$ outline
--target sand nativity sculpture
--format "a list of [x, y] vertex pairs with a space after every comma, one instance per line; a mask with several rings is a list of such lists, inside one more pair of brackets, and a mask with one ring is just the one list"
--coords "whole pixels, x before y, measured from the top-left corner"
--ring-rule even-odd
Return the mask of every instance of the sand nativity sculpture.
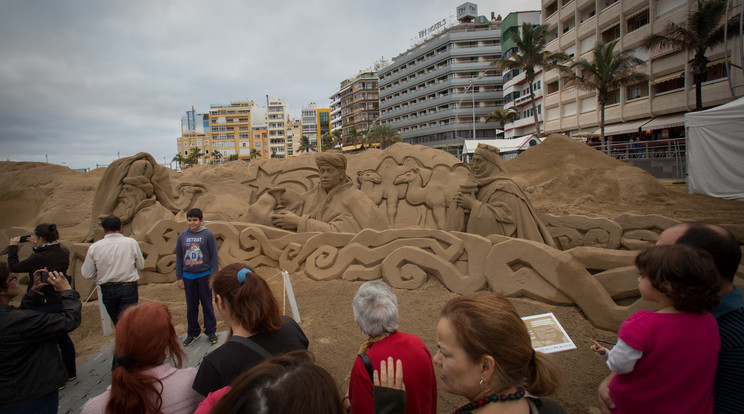
[[71, 268], [77, 289], [85, 297], [94, 287], [79, 274], [89, 244], [100, 237], [100, 218], [110, 214], [121, 216], [125, 233], [137, 239], [147, 260], [140, 283], [174, 282], [175, 244], [178, 233], [186, 228], [185, 211], [194, 206], [203, 209], [210, 230], [218, 237], [220, 263], [245, 262], [252, 266], [265, 265], [303, 274], [318, 281], [337, 279], [363, 281], [381, 278], [396, 288], [417, 289], [432, 277], [457, 294], [489, 289], [513, 297], [526, 297], [552, 304], [578, 306], [595, 326], [614, 331], [632, 312], [650, 305], [639, 298], [632, 262], [637, 250], [653, 244], [661, 231], [677, 221], [659, 216], [620, 216], [613, 219], [545, 215], [538, 217], [522, 187], [506, 173], [497, 148], [481, 145], [474, 154], [472, 167], [437, 149], [399, 143], [383, 150], [372, 149], [353, 155], [334, 153], [309, 154], [290, 159], [259, 160], [226, 168], [197, 167], [180, 174], [172, 173], [145, 153], [117, 160], [108, 167], [94, 195], [88, 236], [80, 243], [64, 242], [71, 251]]

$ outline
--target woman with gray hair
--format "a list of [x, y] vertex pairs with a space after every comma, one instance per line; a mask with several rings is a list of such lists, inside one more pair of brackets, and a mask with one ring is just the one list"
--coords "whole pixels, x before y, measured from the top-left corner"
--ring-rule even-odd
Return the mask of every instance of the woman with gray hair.
[[361, 330], [368, 338], [362, 345], [351, 372], [348, 392], [344, 399], [344, 407], [350, 407], [350, 413], [374, 414], [372, 373], [374, 368], [379, 368], [381, 362], [386, 362], [388, 357], [400, 360], [408, 372], [417, 373], [403, 379], [406, 395], [406, 413], [436, 413], [437, 391], [436, 379], [429, 350], [417, 336], [398, 331], [398, 308], [397, 299], [393, 291], [383, 281], [372, 281], [362, 284], [353, 300], [353, 309], [354, 317]]

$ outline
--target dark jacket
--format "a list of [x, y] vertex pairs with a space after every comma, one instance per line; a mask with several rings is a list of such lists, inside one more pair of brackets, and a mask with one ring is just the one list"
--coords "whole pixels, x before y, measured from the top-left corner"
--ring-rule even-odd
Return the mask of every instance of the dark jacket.
[[24, 297], [20, 309], [0, 304], [0, 391], [0, 408], [15, 405], [38, 398], [56, 390], [67, 382], [67, 374], [55, 338], [59, 335], [73, 330], [81, 324], [81, 303], [79, 294], [74, 289], [61, 292], [60, 297], [63, 308], [61, 313], [47, 314], [33, 310], [39, 294], [31, 289]]
[[[67, 273], [70, 261], [70, 252], [58, 243], [54, 243], [35, 248], [33, 254], [23, 261], [19, 261], [18, 254], [18, 245], [12, 245], [8, 246], [8, 265], [12, 273], [19, 273], [28, 272], [30, 281], [28, 287], [29, 291], [33, 283], [33, 272], [46, 267], [50, 271], [56, 271], [64, 273], [69, 283], [73, 283]], [[45, 286], [38, 291], [43, 295], [37, 296], [39, 301], [38, 305], [60, 303], [59, 294], [55, 292], [53, 286]]]

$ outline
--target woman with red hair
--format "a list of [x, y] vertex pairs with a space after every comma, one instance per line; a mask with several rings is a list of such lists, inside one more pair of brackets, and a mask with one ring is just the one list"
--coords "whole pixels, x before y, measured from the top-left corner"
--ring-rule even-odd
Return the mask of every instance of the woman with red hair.
[[[197, 371], [195, 368], [176, 369], [181, 368], [185, 353], [181, 347], [172, 322], [172, 315], [165, 304], [154, 302], [146, 302], [141, 304], [127, 308], [120, 317], [116, 330], [116, 339], [115, 343], [116, 367], [112, 374], [111, 386], [102, 394], [90, 400], [82, 409], [82, 414], [103, 413], [111, 414], [126, 413], [193, 413], [202, 398], [190, 388]], [[171, 361], [175, 367], [170, 364], [167, 359]]]

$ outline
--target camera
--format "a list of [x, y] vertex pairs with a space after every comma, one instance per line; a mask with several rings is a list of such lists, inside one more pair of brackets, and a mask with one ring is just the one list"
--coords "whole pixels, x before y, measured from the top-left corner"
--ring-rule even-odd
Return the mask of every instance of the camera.
[[49, 271], [42, 271], [40, 277], [40, 282], [43, 283], [48, 283], [48, 281], [50, 273]]
[[23, 235], [25, 236], [21, 236], [19, 240], [19, 243], [23, 243], [28, 241], [28, 239], [32, 236], [30, 235]]

